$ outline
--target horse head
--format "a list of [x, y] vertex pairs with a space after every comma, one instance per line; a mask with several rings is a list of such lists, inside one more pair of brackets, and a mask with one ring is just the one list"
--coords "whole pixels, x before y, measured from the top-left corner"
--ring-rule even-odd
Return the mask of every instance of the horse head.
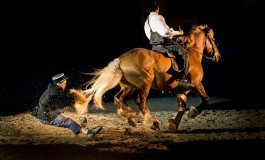
[[220, 53], [217, 47], [214, 36], [214, 32], [212, 28], [207, 26], [203, 30], [205, 34], [205, 45], [203, 53], [206, 57], [206, 58], [211, 60], [215, 62], [218, 62], [221, 57]]
[[191, 28], [185, 35], [177, 37], [177, 42], [178, 42], [186, 47], [184, 48], [190, 48], [194, 50], [207, 58], [215, 62], [218, 62], [221, 57], [221, 56], [217, 47], [214, 36], [214, 32], [212, 28], [207, 25], [193, 25]]

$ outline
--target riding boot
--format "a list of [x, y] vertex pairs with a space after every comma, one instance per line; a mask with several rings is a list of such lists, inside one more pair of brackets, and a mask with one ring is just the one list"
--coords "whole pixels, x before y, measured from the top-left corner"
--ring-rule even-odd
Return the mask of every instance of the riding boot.
[[178, 86], [182, 89], [180, 90], [185, 90], [185, 91], [190, 89], [194, 87], [189, 81], [187, 75], [183, 74], [180, 73], [178, 77], [179, 77], [178, 80]]
[[189, 81], [188, 77], [189, 63], [188, 58], [188, 54], [187, 54], [183, 57], [184, 61], [184, 68], [179, 72], [178, 79], [178, 84], [179, 82], [177, 89], [179, 91], [184, 92], [194, 87], [194, 85], [192, 85]]

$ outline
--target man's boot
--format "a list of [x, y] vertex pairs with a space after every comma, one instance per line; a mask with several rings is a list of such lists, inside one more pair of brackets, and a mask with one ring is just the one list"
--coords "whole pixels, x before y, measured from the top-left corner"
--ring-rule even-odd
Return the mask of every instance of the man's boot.
[[93, 137], [102, 130], [102, 126], [98, 126], [100, 127], [96, 127], [92, 129], [87, 131], [87, 134], [88, 138], [92, 138]]
[[178, 85], [177, 90], [178, 90], [182, 92], [184, 92], [192, 88], [193, 87], [194, 87], [189, 81], [187, 75], [182, 72], [187, 72], [187, 70], [185, 67], [183, 70], [179, 70], [178, 67], [178, 66], [174, 59], [172, 58], [171, 57], [172, 63], [172, 67], [176, 72], [178, 75], [177, 74], [178, 78], [177, 79], [179, 84]]
[[184, 92], [193, 88], [195, 86], [193, 85], [189, 82], [188, 77], [184, 74], [179, 74], [178, 82], [178, 86], [175, 91], [176, 92]]

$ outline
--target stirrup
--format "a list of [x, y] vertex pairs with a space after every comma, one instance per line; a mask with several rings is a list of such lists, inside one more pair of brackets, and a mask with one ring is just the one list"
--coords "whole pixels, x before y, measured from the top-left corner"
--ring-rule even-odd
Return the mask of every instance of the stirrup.
[[195, 86], [193, 85], [186, 79], [179, 79], [178, 81], [178, 85], [174, 92], [181, 93], [183, 93], [193, 88]]

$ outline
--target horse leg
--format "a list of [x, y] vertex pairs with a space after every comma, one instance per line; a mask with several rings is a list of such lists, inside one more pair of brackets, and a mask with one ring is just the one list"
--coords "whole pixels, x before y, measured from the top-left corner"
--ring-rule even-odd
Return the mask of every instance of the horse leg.
[[168, 119], [169, 125], [169, 130], [176, 131], [177, 131], [182, 118], [184, 113], [186, 109], [186, 105], [187, 97], [185, 94], [177, 94], [176, 96], [178, 104], [178, 112], [175, 118], [176, 119]]
[[194, 91], [199, 95], [201, 99], [201, 103], [197, 107], [191, 106], [189, 109], [188, 115], [187, 113], [188, 118], [194, 118], [199, 114], [201, 113], [203, 109], [208, 103], [209, 99], [208, 95], [207, 95], [203, 85], [201, 84], [203, 83], [200, 83], [195, 86], [195, 90]]
[[132, 94], [135, 90], [135, 87], [131, 85], [129, 85], [121, 84], [121, 89], [114, 97], [115, 104], [117, 104], [119, 105], [118, 114], [124, 118], [125, 119], [126, 119], [130, 126], [136, 127], [137, 121], [136, 113], [126, 101], [126, 98]]
[[139, 108], [141, 111], [143, 120], [143, 124], [148, 126], [150, 125], [152, 130], [160, 130], [160, 126], [159, 128], [160, 123], [158, 119], [153, 114], [146, 105], [146, 101], [148, 93], [149, 93], [150, 87], [149, 85], [145, 85], [145, 88], [142, 88], [138, 94], [135, 102], [139, 107]]

